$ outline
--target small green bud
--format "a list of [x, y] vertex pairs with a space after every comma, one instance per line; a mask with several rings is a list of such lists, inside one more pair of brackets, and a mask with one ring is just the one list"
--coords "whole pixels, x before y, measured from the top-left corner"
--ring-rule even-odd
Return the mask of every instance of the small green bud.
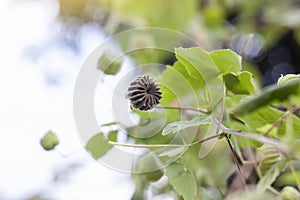
[[40, 143], [44, 150], [51, 150], [55, 148], [55, 146], [59, 144], [59, 141], [55, 133], [50, 130], [41, 138]]

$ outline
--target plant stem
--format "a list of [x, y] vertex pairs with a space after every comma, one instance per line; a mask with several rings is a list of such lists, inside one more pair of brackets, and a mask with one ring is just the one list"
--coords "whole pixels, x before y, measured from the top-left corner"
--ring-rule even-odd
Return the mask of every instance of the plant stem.
[[227, 135], [225, 133], [225, 137], [228, 144], [230, 148], [231, 153], [235, 164], [237, 168], [238, 173], [242, 183], [245, 190], [247, 191], [247, 189], [245, 177], [240, 168], [235, 152], [231, 143]]
[[219, 116], [220, 120], [219, 118], [217, 125], [216, 133], [219, 133], [219, 129], [220, 130], [223, 119], [223, 117], [225, 110], [225, 103], [226, 93], [226, 89], [223, 85], [223, 92], [221, 102], [221, 110]]
[[269, 136], [268, 135], [274, 128], [279, 127], [282, 123], [289, 115], [294, 113], [298, 111], [299, 109], [300, 111], [300, 107], [296, 107], [292, 108], [292, 110], [288, 111], [282, 116], [274, 123], [272, 125], [263, 135], [265, 136]]
[[250, 33], [248, 36], [248, 37], [240, 52], [239, 51], [239, 55], [241, 55], [241, 57], [244, 53], [246, 49], [249, 44], [249, 43], [253, 37], [254, 36], [253, 33]]
[[233, 130], [225, 127], [224, 126], [222, 130], [226, 133], [228, 133], [230, 134], [239, 136], [244, 137], [250, 138], [263, 143], [269, 144], [275, 147], [282, 152], [286, 154], [290, 153], [290, 150], [288, 146], [287, 146], [283, 143], [277, 140], [265, 137], [265, 136], [252, 133], [240, 131], [241, 130]]
[[196, 108], [185, 107], [181, 107], [165, 106], [157, 106], [154, 108], [163, 109], [171, 109], [184, 110], [188, 110], [198, 112], [205, 114], [210, 114], [211, 112], [207, 110], [198, 109]]
[[224, 133], [220, 133], [220, 134], [213, 135], [209, 137], [203, 139], [190, 144], [133, 144], [119, 143], [111, 141], [107, 141], [109, 142], [107, 143], [115, 146], [132, 147], [143, 148], [160, 147], [188, 147], [192, 146], [196, 144], [200, 144], [207, 141], [221, 136]]

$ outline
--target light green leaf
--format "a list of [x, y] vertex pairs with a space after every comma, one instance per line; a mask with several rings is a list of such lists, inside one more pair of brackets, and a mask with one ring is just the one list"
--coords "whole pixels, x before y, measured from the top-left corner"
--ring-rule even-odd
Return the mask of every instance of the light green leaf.
[[174, 187], [175, 191], [179, 194], [186, 200], [194, 200], [194, 198], [197, 193], [197, 185], [195, 177], [191, 169], [186, 166], [183, 165], [178, 163], [172, 163], [166, 168], [166, 172], [165, 173], [169, 180], [170, 184]]
[[281, 190], [280, 195], [282, 199], [283, 200], [299, 200], [300, 198], [300, 194], [298, 190], [291, 186], [286, 186]]
[[105, 74], [110, 75], [114, 75], [118, 73], [120, 69], [123, 62], [123, 58], [121, 57], [117, 57], [113, 54], [108, 51], [105, 51], [98, 60], [98, 69], [100, 69]]
[[[269, 107], [264, 107], [257, 110], [246, 115], [243, 115], [239, 116], [239, 120], [243, 121], [246, 125], [247, 131], [254, 132], [264, 133], [267, 129], [268, 131], [268, 125], [270, 129], [272, 124], [273, 124], [285, 114], [286, 113], [282, 111], [268, 106]], [[295, 140], [300, 137], [300, 118], [294, 115], [292, 115], [292, 122], [291, 124], [287, 124], [286, 120], [282, 121], [283, 122], [273, 129], [274, 135], [272, 135], [272, 131], [271, 134], [272, 136], [276, 136], [279, 137], [286, 134], [287, 133], [292, 136]]]
[[170, 148], [169, 150], [167, 149], [163, 151], [163, 152], [158, 155], [160, 157], [166, 156], [171, 157], [173, 157], [177, 155], [182, 153], [186, 148], [184, 146], [180, 146], [182, 147]]
[[174, 133], [177, 133], [183, 130], [191, 127], [195, 127], [197, 126], [209, 124], [211, 118], [206, 116], [202, 116], [204, 117], [197, 117], [193, 119], [190, 121], [179, 121], [168, 124], [163, 130], [162, 133], [162, 135], [166, 135]]
[[289, 81], [300, 80], [300, 74], [296, 75], [297, 74], [288, 74], [284, 76], [282, 74], [281, 77], [278, 79], [277, 84], [277, 85], [281, 85], [291, 82]]
[[115, 142], [117, 138], [117, 135], [118, 131], [113, 131], [108, 134], [108, 136], [109, 140], [105, 137], [105, 135], [101, 132], [93, 136], [88, 142], [86, 146], [86, 150], [90, 152], [95, 159], [98, 159], [105, 155], [113, 146], [114, 145], [109, 144], [108, 141], [113, 141]]
[[192, 48], [179, 48], [175, 49], [175, 54], [180, 63], [184, 65], [190, 76], [199, 81], [200, 82], [204, 82], [207, 94], [207, 98], [210, 108], [214, 108], [213, 113], [219, 116], [220, 108], [220, 103], [224, 93], [223, 81], [220, 76], [221, 73], [216, 65], [207, 52], [197, 47]]
[[265, 124], [264, 126], [256, 128], [257, 131], [261, 133], [265, 133], [270, 130], [271, 130], [268, 134], [268, 136], [277, 136], [278, 128], [279, 127], [273, 127], [272, 128], [273, 124]]
[[277, 86], [275, 85], [271, 86], [260, 92], [255, 95], [252, 96], [241, 102], [239, 106], [233, 111], [236, 114], [240, 115], [247, 114], [257, 109], [270, 104], [276, 101], [281, 101], [285, 100], [294, 95], [299, 95], [300, 93], [300, 80], [295, 80], [285, 84]]
[[258, 193], [261, 194], [266, 191], [267, 188], [271, 186], [271, 185], [276, 179], [280, 174], [281, 171], [285, 168], [287, 161], [286, 159], [282, 159], [284, 160], [280, 160], [271, 167], [266, 173], [259, 181], [256, 188]]
[[181, 103], [188, 104], [192, 106], [197, 106], [203, 98], [200, 95], [200, 90], [203, 89], [204, 83], [190, 76], [188, 72], [185, 67], [180, 62], [176, 62], [173, 66], [167, 66], [166, 70], [164, 71], [160, 80], [160, 83], [162, 87], [161, 91], [162, 91], [163, 98], [161, 100], [161, 104], [166, 105], [171, 101], [174, 100], [180, 101]]
[[250, 72], [244, 71], [240, 73], [236, 75], [237, 74], [232, 73], [228, 73], [223, 76], [225, 83], [227, 89], [235, 94], [252, 94], [250, 93], [254, 92], [254, 85], [252, 81], [252, 75]]
[[242, 65], [241, 67], [241, 62], [242, 60], [240, 56], [234, 52], [228, 49], [225, 49], [221, 50], [216, 50], [208, 53], [208, 54], [214, 62], [215, 64], [222, 73], [228, 73], [232, 72], [237, 73], [241, 71]]
[[257, 149], [257, 156], [259, 159], [259, 168], [262, 174], [266, 174], [264, 173], [268, 170], [276, 163], [281, 159], [281, 155], [278, 150], [274, 147], [273, 146], [263, 145], [262, 147], [258, 148]]
[[208, 53], [201, 49], [201, 48], [193, 47], [195, 48], [190, 48], [186, 49], [182, 48], [176, 48], [175, 51], [177, 59], [185, 66], [189, 73], [192, 77], [199, 80], [203, 80], [207, 81], [211, 79], [215, 78], [220, 74], [219, 70], [214, 62], [208, 54]]
[[51, 150], [55, 148], [59, 143], [59, 141], [55, 133], [50, 130], [41, 138], [40, 143], [44, 150]]
[[300, 179], [300, 170], [296, 171], [294, 172], [296, 173], [294, 173], [290, 171], [287, 172], [279, 176], [278, 180], [277, 183], [278, 181], [278, 186], [283, 187], [281, 186], [288, 185], [297, 185], [297, 181], [299, 181]]
[[110, 126], [117, 125], [119, 123], [115, 122], [110, 122], [108, 123], [102, 124], [101, 127]]
[[[167, 66], [166, 70], [162, 74], [160, 81], [159, 79], [163, 98], [161, 99], [160, 104], [166, 106], [178, 106], [178, 104], [186, 105], [190, 105], [192, 107], [196, 108], [200, 106], [205, 106], [204, 97], [200, 95], [200, 92], [203, 87], [203, 82], [197, 80], [190, 76], [186, 69], [180, 62], [176, 62], [173, 66]], [[171, 121], [175, 121], [180, 119], [180, 114], [178, 110], [165, 109], [165, 113], [167, 118], [169, 122]]]
[[272, 124], [276, 122], [276, 121], [285, 113], [281, 111], [271, 107], [266, 107], [257, 110], [254, 112], [250, 113], [247, 115], [240, 116], [239, 119], [243, 121], [246, 125], [248, 131], [252, 132], [256, 132], [260, 130], [261, 127], [265, 127], [266, 124]]

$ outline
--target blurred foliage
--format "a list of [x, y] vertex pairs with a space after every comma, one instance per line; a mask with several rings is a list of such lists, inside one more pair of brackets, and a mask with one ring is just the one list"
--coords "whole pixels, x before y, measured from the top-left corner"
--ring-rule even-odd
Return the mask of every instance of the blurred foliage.
[[[185, 33], [195, 39], [202, 48], [176, 48], [174, 54], [167, 53], [163, 51], [154, 51], [145, 48], [159, 45], [170, 48], [182, 46], [189, 47], [194, 45], [177, 36], [165, 35], [155, 32], [148, 34], [138, 31], [116, 42], [124, 49], [142, 49], [131, 53], [130, 57], [138, 64], [154, 62], [169, 64], [158, 79], [162, 85], [163, 97], [160, 106], [179, 106], [179, 102], [190, 107], [207, 111], [208, 119], [202, 120], [199, 114], [176, 110], [166, 110], [166, 128], [151, 137], [137, 138], [140, 134], [148, 136], [152, 129], [146, 130], [138, 126], [127, 127], [128, 138], [138, 144], [150, 144], [148, 151], [156, 153], [150, 157], [146, 154], [140, 157], [135, 169], [147, 171], [132, 175], [137, 187], [132, 199], [147, 199], [149, 192], [167, 175], [168, 183], [159, 189], [160, 193], [168, 194], [173, 192], [178, 199], [269, 199], [273, 198], [290, 199], [298, 199], [300, 190], [299, 174], [300, 168], [299, 159], [299, 103], [300, 90], [298, 77], [290, 75], [280, 79], [279, 84], [261, 90], [260, 85], [274, 83], [283, 74], [299, 72], [300, 56], [300, 2], [292, 0], [281, 1], [277, 0], [255, 0], [251, 1], [241, 0], [204, 0], [200, 1], [192, 0], [159, 0], [144, 1], [132, 0], [60, 0], [60, 19], [64, 25], [74, 27], [72, 31], [86, 23], [100, 24], [107, 36], [134, 28], [153, 27], [167, 28]], [[117, 129], [112, 139], [100, 132], [91, 138], [86, 147], [95, 158], [99, 159], [114, 147], [107, 140], [117, 141]], [[106, 55], [99, 58], [98, 68], [107, 74], [114, 75], [120, 70], [122, 60], [110, 60]], [[225, 125], [224, 134], [214, 140], [217, 144], [207, 157], [201, 156], [201, 149], [207, 148], [212, 143], [200, 143], [205, 133], [212, 134], [217, 133]], [[159, 111], [148, 112], [132, 111], [140, 117], [141, 126], [146, 122], [155, 126], [160, 123], [162, 116]], [[158, 150], [151, 145], [171, 143], [179, 146], [167, 146]], [[150, 168], [169, 164], [163, 170], [153, 169], [153, 173], [148, 172]], [[229, 48], [229, 49], [207, 52], [207, 50]], [[241, 179], [240, 171], [244, 174], [245, 184]], [[215, 125], [216, 116], [221, 124]], [[236, 165], [240, 165], [240, 170], [234, 170]], [[231, 160], [231, 155], [238, 160]], [[249, 190], [247, 193], [244, 183]], [[231, 143], [233, 148], [227, 147]], [[260, 67], [255, 70], [255, 65]], [[226, 134], [232, 134], [229, 138]]]
[[[206, 50], [229, 48], [238, 53], [243, 53], [244, 57], [244, 61], [250, 61], [251, 67], [250, 72], [259, 71], [263, 73], [263, 77], [256, 73], [254, 82], [260, 85], [268, 85], [276, 82], [281, 74], [295, 73], [300, 72], [299, 64], [300, 60], [300, 3], [295, 0], [276, 1], [270, 0], [263, 1], [257, 0], [250, 1], [242, 0], [188, 0], [184, 1], [176, 0], [152, 0], [147, 2], [134, 0], [59, 0], [60, 8], [60, 13], [59, 18], [66, 28], [65, 33], [69, 31], [76, 32], [83, 25], [87, 23], [99, 24], [108, 36], [114, 34], [134, 28], [153, 27], [169, 28], [186, 34], [192, 37], [200, 46]], [[156, 33], [148, 34], [140, 33], [136, 33], [123, 41], [118, 41], [123, 49], [128, 50], [128, 46], [146, 46], [156, 45], [162, 43], [163, 46], [176, 47], [180, 46], [189, 47], [195, 45], [184, 41], [177, 37], [167, 36], [156, 36]], [[131, 52], [131, 55], [138, 64], [153, 62], [172, 64], [174, 60], [174, 55], [162, 51], [152, 50], [148, 48], [139, 51]], [[245, 49], [241, 49], [250, 37], [249, 43]], [[74, 42], [78, 42], [75, 35]]]
[[[140, 156], [135, 166], [136, 171], [131, 171], [137, 187], [132, 199], [148, 199], [147, 192], [166, 175], [168, 179], [168, 187], [161, 187], [163, 193], [175, 192], [178, 198], [187, 200], [200, 199], [260, 199], [297, 197], [299, 191], [288, 188], [286, 186], [300, 187], [298, 177], [300, 159], [299, 155], [300, 119], [297, 113], [300, 109], [300, 103], [292, 100], [300, 96], [300, 84], [298, 76], [287, 75], [278, 80], [279, 84], [270, 87], [264, 90], [258, 88], [254, 91], [252, 74], [241, 67], [241, 57], [228, 49], [207, 52], [199, 48], [175, 48], [175, 54], [178, 61], [172, 66], [168, 66], [162, 73], [160, 80], [163, 87], [169, 89], [163, 91], [163, 97], [160, 106], [170, 106], [174, 102], [178, 102], [184, 106], [183, 110], [197, 111], [199, 112], [181, 112], [173, 113], [172, 119], [160, 113], [159, 108], [149, 112], [132, 111], [140, 116], [140, 124], [126, 128], [127, 137], [136, 143], [127, 145], [132, 148], [137, 147], [135, 144], [143, 144], [148, 151]], [[96, 135], [89, 140], [87, 147], [94, 157], [99, 158], [115, 147], [106, 148], [109, 139], [102, 138], [100, 142], [93, 142]], [[162, 130], [153, 135], [153, 129], [146, 128], [142, 125], [147, 118], [147, 127], [156, 126], [159, 119], [167, 121]], [[207, 154], [203, 155], [203, 149], [207, 148], [206, 144], [210, 144]], [[102, 151], [100, 157], [93, 153], [97, 149]], [[194, 94], [208, 94], [204, 99]], [[218, 116], [226, 116], [220, 123]], [[251, 188], [251, 195], [243, 192]], [[144, 137], [149, 135], [149, 130], [152, 135], [151, 137]], [[117, 142], [113, 145], [124, 145]], [[182, 98], [185, 104], [180, 103]], [[233, 161], [229, 157], [233, 155]], [[233, 171], [238, 166], [237, 170]]]
[[254, 32], [262, 35], [267, 45], [271, 45], [286, 32], [290, 29], [295, 30], [295, 34], [299, 39], [300, 31], [299, 2], [294, 0], [278, 1], [267, 0], [265, 1], [256, 0], [252, 1], [240, 0], [218, 0], [214, 1], [204, 0], [200, 1], [196, 0], [188, 0], [184, 1], [176, 0], [171, 1], [165, 0], [154, 0], [145, 2], [136, 0], [59, 0], [60, 6], [60, 16], [64, 19], [71, 17], [75, 17], [86, 22], [93, 21], [100, 23], [109, 34], [119, 32], [129, 28], [148, 27], [150, 26], [168, 28], [189, 33], [194, 37], [213, 48], [221, 42], [227, 42], [231, 38], [232, 34], [241, 32], [244, 33]]

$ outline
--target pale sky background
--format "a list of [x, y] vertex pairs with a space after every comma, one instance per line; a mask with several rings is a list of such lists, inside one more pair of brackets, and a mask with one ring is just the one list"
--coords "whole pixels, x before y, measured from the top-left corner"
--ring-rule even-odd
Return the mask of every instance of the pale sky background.
[[[30, 2], [22, 1], [0, 0], [0, 23], [1, 27], [0, 48], [0, 103], [0, 117], [1, 121], [0, 130], [0, 160], [0, 199], [22, 199], [41, 192], [51, 199], [115, 199], [129, 199], [134, 191], [134, 183], [130, 180], [130, 175], [114, 171], [96, 162], [83, 148], [76, 130], [73, 118], [72, 101], [74, 86], [77, 74], [82, 64], [87, 57], [103, 40], [104, 36], [100, 29], [87, 25], [80, 32], [80, 52], [76, 53], [65, 47], [53, 44], [53, 39], [61, 33], [61, 26], [56, 20], [58, 13], [58, 3], [53, 0], [34, 1]], [[55, 151], [46, 152], [40, 147], [39, 140], [48, 130], [52, 130], [58, 135], [60, 142]], [[53, 185], [51, 181], [55, 172], [64, 170], [71, 163], [82, 165], [67, 176], [67, 180]], [[39, 46], [47, 45], [46, 51], [37, 48], [38, 58], [33, 57], [30, 53], [30, 48]], [[64, 158], [59, 154], [70, 155]]]

